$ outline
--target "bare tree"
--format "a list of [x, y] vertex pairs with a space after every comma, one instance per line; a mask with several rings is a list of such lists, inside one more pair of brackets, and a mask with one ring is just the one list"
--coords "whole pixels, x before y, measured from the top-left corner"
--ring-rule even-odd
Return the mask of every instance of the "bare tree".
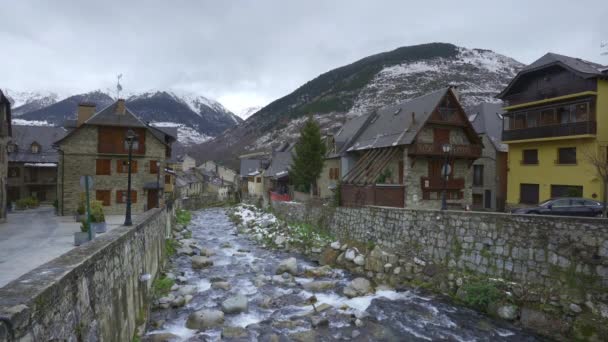
[[585, 161], [592, 165], [596, 172], [598, 177], [600, 177], [604, 187], [603, 202], [603, 209], [602, 216], [607, 217], [608, 190], [608, 149], [605, 150], [601, 148], [597, 150], [588, 149], [583, 151], [583, 154]]

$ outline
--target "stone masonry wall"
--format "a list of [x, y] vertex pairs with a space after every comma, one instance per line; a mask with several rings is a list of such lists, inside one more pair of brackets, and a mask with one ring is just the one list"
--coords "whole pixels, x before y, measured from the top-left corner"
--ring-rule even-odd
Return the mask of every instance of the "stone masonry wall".
[[171, 214], [164, 209], [153, 209], [138, 216], [133, 226], [116, 228], [81, 246], [35, 269], [0, 289], [0, 341], [131, 341], [138, 326], [143, 323], [147, 313], [147, 298], [151, 281], [142, 282], [139, 277], [145, 272], [154, 278], [162, 264], [166, 236], [170, 230]]
[[352, 264], [350, 270], [366, 275], [379, 283], [425, 285], [445, 294], [461, 296], [468, 282], [497, 283], [506, 288], [512, 298], [501, 300], [514, 303], [518, 306], [511, 319], [519, 319], [522, 325], [559, 339], [567, 336], [583, 340], [598, 340], [608, 329], [608, 224], [605, 219], [516, 215], [497, 213], [403, 209], [379, 207], [349, 208], [339, 207], [333, 212], [325, 208], [315, 209], [303, 204], [275, 202], [272, 211], [283, 220], [325, 225], [340, 242], [360, 247], [359, 251], [365, 254], [365, 264], [361, 266]]

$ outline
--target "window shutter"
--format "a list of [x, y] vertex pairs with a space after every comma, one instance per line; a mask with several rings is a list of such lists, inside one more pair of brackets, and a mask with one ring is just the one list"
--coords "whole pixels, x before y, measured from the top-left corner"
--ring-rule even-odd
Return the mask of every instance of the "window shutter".
[[107, 159], [97, 159], [96, 162], [96, 174], [99, 175], [110, 175], [111, 173], [111, 160]]
[[165, 184], [170, 184], [171, 177], [169, 176], [171, 175], [165, 175]]
[[156, 160], [152, 160], [149, 162], [150, 168], [150, 173], [153, 174], [157, 174], [158, 172], [158, 164], [157, 166], [158, 161]]
[[118, 190], [116, 192], [116, 203], [124, 203], [123, 199], [124, 193], [124, 191]]
[[111, 204], [111, 190], [96, 190], [96, 200], [101, 201], [103, 206], [110, 206]]
[[[133, 173], [137, 173], [138, 171], [138, 164], [136, 160], [132, 160], [131, 163], [131, 172]], [[128, 165], [127, 168], [125, 171], [126, 172], [128, 172]]]
[[131, 202], [133, 203], [137, 203], [137, 191], [133, 190], [131, 190]]

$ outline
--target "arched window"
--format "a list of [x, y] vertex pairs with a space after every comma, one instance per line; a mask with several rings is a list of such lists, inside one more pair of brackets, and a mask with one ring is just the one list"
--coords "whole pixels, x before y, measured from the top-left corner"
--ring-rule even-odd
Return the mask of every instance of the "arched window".
[[33, 142], [31, 145], [31, 153], [36, 154], [40, 153], [40, 146], [37, 142]]

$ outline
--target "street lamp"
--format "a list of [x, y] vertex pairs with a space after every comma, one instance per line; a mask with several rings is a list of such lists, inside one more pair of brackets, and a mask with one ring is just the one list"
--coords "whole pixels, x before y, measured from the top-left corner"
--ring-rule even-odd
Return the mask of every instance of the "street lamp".
[[441, 170], [441, 174], [443, 178], [443, 186], [442, 197], [441, 210], [447, 210], [447, 198], [446, 200], [447, 192], [447, 180], [450, 173], [449, 156], [452, 148], [450, 144], [447, 143], [442, 145], [442, 151], [445, 156], [445, 162]]
[[125, 139], [125, 147], [128, 151], [128, 183], [127, 188], [126, 211], [124, 226], [132, 226], [131, 211], [131, 188], [132, 156], [132, 151], [134, 147], [138, 148], [137, 136], [132, 129], [128, 129]]

